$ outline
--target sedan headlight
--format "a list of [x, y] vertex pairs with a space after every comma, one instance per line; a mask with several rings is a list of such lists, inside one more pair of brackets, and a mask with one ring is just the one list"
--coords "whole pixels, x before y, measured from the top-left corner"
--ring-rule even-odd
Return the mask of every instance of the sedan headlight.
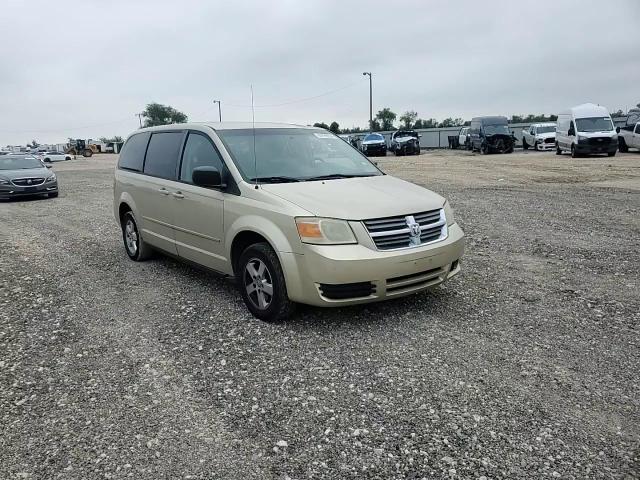
[[447, 223], [447, 225], [451, 225], [455, 223], [454, 216], [454, 212], [448, 201], [445, 201], [445, 203], [443, 207], [444, 209], [445, 216]]
[[350, 244], [358, 243], [350, 226], [347, 221], [343, 220], [327, 218], [307, 217], [299, 217], [295, 219], [298, 232], [303, 243], [327, 245]]
[[10, 183], [10, 181], [8, 179], [0, 178], [0, 185], [9, 185]]
[[52, 182], [56, 180], [57, 178], [55, 174], [53, 173], [52, 172], [51, 176], [49, 176], [46, 180], [46, 182]]

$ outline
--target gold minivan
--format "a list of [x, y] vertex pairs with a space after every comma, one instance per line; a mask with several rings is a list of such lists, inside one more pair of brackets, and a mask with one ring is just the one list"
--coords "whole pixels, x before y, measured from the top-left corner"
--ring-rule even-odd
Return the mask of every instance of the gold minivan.
[[465, 238], [446, 199], [428, 190], [388, 175], [347, 142], [324, 129], [278, 124], [212, 123], [189, 123], [140, 129], [129, 136], [121, 152], [115, 173], [114, 194], [114, 213], [121, 227], [125, 249], [130, 259], [141, 261], [157, 250], [227, 276], [234, 277], [249, 311], [260, 320], [286, 319], [296, 303], [324, 306], [339, 306], [379, 301], [418, 292], [441, 283], [459, 273]]

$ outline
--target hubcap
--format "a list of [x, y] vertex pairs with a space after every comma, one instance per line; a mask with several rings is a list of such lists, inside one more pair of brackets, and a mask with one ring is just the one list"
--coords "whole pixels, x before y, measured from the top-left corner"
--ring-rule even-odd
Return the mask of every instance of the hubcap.
[[136, 229], [134, 222], [130, 219], [128, 219], [125, 225], [125, 240], [126, 246], [129, 252], [134, 255], [136, 254], [138, 247], [138, 237]]
[[272, 277], [264, 262], [257, 258], [252, 258], [246, 265], [244, 273], [244, 283], [246, 291], [251, 302], [254, 306], [261, 310], [266, 310], [270, 305], [273, 299], [273, 286]]

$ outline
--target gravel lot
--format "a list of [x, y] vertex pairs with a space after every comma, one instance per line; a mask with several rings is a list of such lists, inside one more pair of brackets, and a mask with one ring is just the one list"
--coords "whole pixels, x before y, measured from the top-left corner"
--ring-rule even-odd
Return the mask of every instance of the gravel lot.
[[461, 275], [437, 290], [389, 303], [337, 310], [302, 308], [294, 319], [274, 326], [252, 319], [230, 283], [163, 257], [137, 264], [127, 259], [112, 213], [113, 155], [54, 164], [61, 186], [60, 198], [0, 203], [0, 479], [185, 478], [412, 478], [639, 478], [640, 469], [640, 153], [580, 159], [535, 152], [485, 156], [439, 150], [414, 157], [387, 157], [379, 162], [384, 170], [447, 195], [469, 239]]

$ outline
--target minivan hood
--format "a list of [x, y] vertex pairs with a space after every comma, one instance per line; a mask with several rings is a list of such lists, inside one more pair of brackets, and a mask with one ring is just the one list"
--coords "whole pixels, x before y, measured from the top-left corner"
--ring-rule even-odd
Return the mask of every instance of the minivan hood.
[[410, 214], [441, 208], [445, 201], [443, 197], [422, 187], [388, 175], [379, 176], [280, 184], [263, 184], [262, 188], [266, 191], [297, 205], [316, 216], [354, 220], [360, 220]]

